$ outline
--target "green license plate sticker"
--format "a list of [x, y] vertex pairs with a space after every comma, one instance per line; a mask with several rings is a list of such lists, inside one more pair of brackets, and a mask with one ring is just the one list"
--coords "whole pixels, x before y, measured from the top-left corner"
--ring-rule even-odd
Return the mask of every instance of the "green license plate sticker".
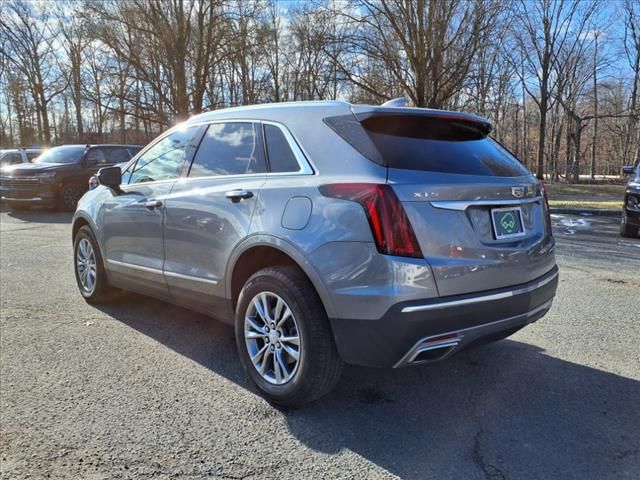
[[516, 207], [517, 208], [500, 208], [491, 210], [491, 215], [496, 239], [501, 239], [522, 236], [525, 234], [524, 227], [522, 221], [522, 216], [520, 208]]

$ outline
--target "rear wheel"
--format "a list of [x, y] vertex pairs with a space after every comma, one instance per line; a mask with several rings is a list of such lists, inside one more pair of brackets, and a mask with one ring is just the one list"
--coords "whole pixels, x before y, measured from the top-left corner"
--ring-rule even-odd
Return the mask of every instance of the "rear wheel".
[[87, 226], [83, 226], [79, 230], [74, 240], [74, 256], [75, 266], [74, 270], [77, 283], [80, 292], [87, 302], [92, 303], [102, 303], [110, 300], [120, 291], [110, 286], [103, 265], [103, 260], [96, 240], [91, 229]]
[[236, 341], [241, 361], [250, 378], [265, 397], [272, 402], [281, 406], [296, 407], [317, 399], [331, 390], [338, 381], [342, 368], [342, 362], [337, 352], [323, 306], [314, 288], [304, 274], [296, 267], [274, 267], [261, 270], [250, 277], [241, 291], [236, 311]]
[[58, 206], [59, 210], [68, 211], [73, 211], [77, 208], [77, 203], [84, 193], [84, 188], [79, 185], [75, 184], [67, 184], [63, 185], [59, 193], [58, 202]]

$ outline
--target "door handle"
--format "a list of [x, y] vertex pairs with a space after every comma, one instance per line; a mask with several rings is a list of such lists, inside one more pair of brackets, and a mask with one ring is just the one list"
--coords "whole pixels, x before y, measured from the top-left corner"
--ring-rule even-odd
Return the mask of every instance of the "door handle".
[[163, 204], [161, 201], [157, 200], [148, 200], [150, 201], [146, 201], [145, 204], [144, 204], [147, 209], [153, 210], [153, 209], [161, 207]]
[[243, 199], [247, 199], [253, 197], [253, 192], [240, 189], [229, 191], [224, 194], [229, 199], [234, 203], [238, 203]]

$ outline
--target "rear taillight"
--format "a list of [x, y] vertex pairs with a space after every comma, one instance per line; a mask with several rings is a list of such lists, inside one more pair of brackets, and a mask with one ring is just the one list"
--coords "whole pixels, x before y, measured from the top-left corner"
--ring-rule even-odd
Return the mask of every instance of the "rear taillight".
[[552, 229], [550, 213], [550, 209], [547, 192], [544, 184], [541, 180], [540, 183], [541, 191], [544, 197], [546, 218], [547, 230], [550, 236], [552, 235]]
[[365, 211], [378, 251], [383, 254], [418, 258], [422, 257], [422, 253], [411, 225], [402, 205], [391, 187], [385, 184], [353, 183], [343, 183], [339, 184], [330, 184], [319, 187], [320, 191], [324, 196], [353, 201], [361, 204]]

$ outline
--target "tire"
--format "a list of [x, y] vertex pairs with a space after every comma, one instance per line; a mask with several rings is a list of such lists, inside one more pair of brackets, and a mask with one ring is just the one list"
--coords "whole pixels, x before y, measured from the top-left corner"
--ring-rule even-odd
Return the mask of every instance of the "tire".
[[[89, 227], [85, 225], [79, 229], [74, 239], [74, 269], [76, 281], [81, 294], [88, 303], [104, 303], [113, 299], [119, 291], [109, 285], [98, 244], [92, 231]], [[88, 271], [87, 276], [93, 271], [93, 281], [90, 286], [82, 271]], [[87, 244], [93, 254], [89, 254], [86, 248]]]
[[75, 211], [78, 202], [80, 198], [84, 195], [85, 191], [80, 185], [72, 183], [62, 186], [59, 192], [58, 199], [58, 209], [62, 211]]
[[[343, 364], [338, 354], [323, 305], [314, 288], [306, 276], [296, 267], [283, 266], [263, 269], [252, 275], [244, 285], [238, 299], [235, 322], [236, 341], [241, 361], [246, 372], [258, 389], [271, 403], [284, 407], [298, 407], [315, 400], [328, 393], [336, 385], [342, 371]], [[280, 327], [265, 332], [265, 323], [256, 306], [266, 304], [269, 311], [268, 316], [281, 323]], [[253, 363], [249, 352], [258, 353], [267, 346], [261, 362]], [[292, 339], [298, 338], [297, 350], [298, 359], [291, 355], [291, 351], [296, 352], [296, 343], [286, 343], [285, 338]], [[280, 300], [284, 303], [278, 317], [278, 304]], [[265, 372], [258, 372], [261, 366]], [[292, 314], [287, 315], [287, 307]], [[282, 362], [277, 362], [278, 354]], [[292, 375], [286, 381], [287, 374]]]
[[636, 236], [638, 231], [637, 227], [634, 227], [629, 225], [623, 221], [621, 224], [620, 229], [620, 233], [622, 237], [631, 238]]

